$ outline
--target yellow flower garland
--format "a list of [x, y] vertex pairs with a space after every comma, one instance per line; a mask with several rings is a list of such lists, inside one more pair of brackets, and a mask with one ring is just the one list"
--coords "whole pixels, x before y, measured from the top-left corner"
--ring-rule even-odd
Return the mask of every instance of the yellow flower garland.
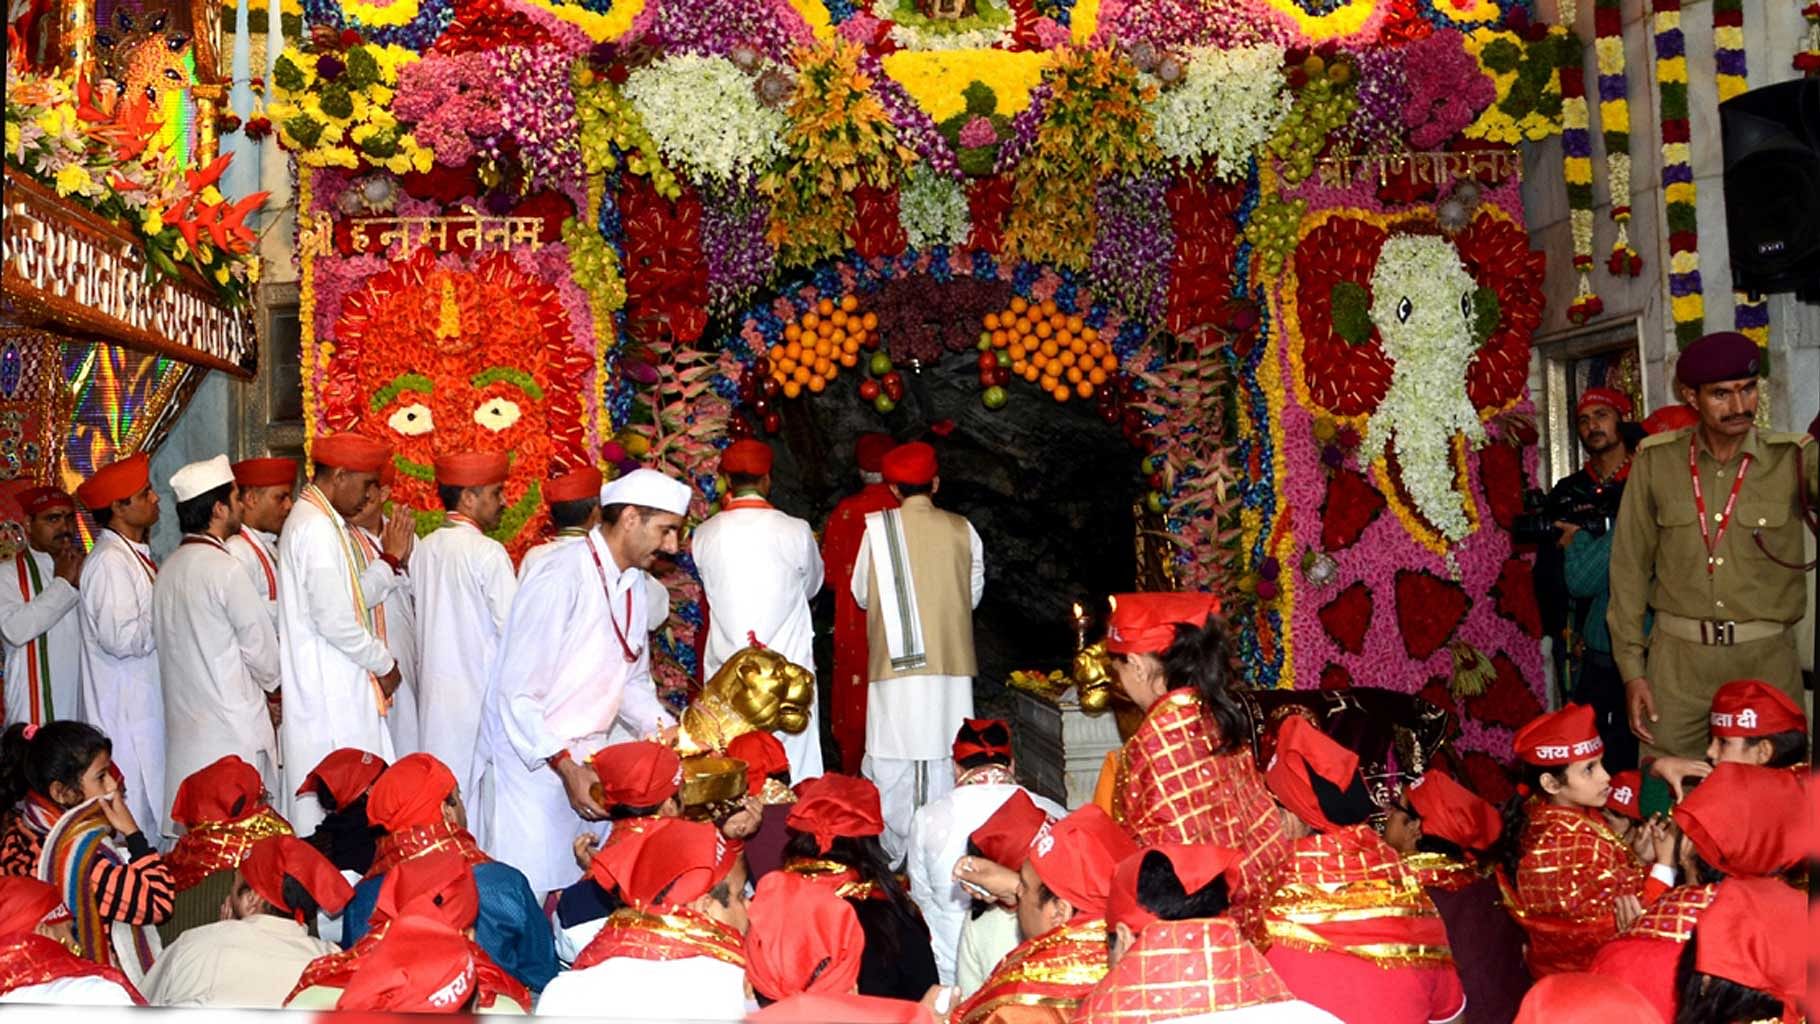
[[574, 4], [555, 3], [550, 0], [524, 0], [542, 10], [576, 27], [596, 43], [614, 42], [623, 37], [646, 6], [646, 0], [615, 0], [606, 12], [598, 13]]
[[[315, 302], [314, 273], [315, 255], [306, 248], [299, 251], [299, 300], [298, 315], [301, 344], [300, 348], [303, 419], [305, 427], [304, 458], [307, 465], [317, 422], [316, 416], [317, 398], [315, 384], [316, 369], [314, 332]], [[307, 217], [312, 207], [314, 171], [305, 166], [298, 169], [297, 211], [300, 218]]]
[[939, 123], [965, 111], [964, 88], [975, 80], [991, 88], [997, 97], [997, 112], [1010, 117], [1028, 107], [1032, 93], [1054, 57], [1048, 52], [981, 50], [932, 51], [899, 50], [884, 57], [882, 63], [886, 73], [903, 87], [917, 105]]
[[1077, 0], [1070, 17], [1071, 40], [1076, 46], [1088, 46], [1097, 28], [1100, 4], [1100, 0]]
[[362, 0], [341, 0], [340, 6], [343, 14], [353, 22], [361, 26], [371, 28], [398, 27], [408, 24], [417, 18], [421, 11], [420, 0], [396, 0], [388, 4], [367, 3]]
[[1339, 40], [1358, 34], [1364, 28], [1379, 8], [1390, 6], [1378, 0], [1348, 0], [1333, 11], [1320, 15], [1312, 15], [1303, 10], [1294, 0], [1264, 0], [1267, 7], [1292, 23], [1303, 38], [1315, 44]]
[[824, 43], [831, 39], [835, 31], [830, 14], [823, 0], [788, 0], [792, 8], [796, 10], [810, 28], [816, 40]]

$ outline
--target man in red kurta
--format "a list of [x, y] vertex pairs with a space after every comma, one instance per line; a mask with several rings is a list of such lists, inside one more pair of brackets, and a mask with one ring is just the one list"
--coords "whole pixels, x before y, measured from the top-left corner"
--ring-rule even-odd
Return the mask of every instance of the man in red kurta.
[[835, 607], [833, 684], [830, 689], [832, 731], [841, 755], [841, 772], [858, 775], [864, 753], [866, 708], [869, 678], [866, 610], [859, 607], [844, 583], [850, 579], [865, 535], [865, 518], [868, 513], [896, 508], [899, 503], [881, 477], [883, 457], [896, 444], [888, 434], [866, 433], [857, 438], [855, 453], [864, 488], [839, 502], [831, 514], [822, 535], [821, 554], [826, 579], [842, 583], [829, 589], [834, 593]]

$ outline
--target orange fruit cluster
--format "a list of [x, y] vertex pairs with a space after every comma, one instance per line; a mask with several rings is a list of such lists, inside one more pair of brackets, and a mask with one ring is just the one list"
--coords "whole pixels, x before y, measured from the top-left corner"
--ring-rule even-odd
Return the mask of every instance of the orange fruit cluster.
[[1086, 325], [1080, 315], [1062, 312], [1050, 298], [1035, 304], [1015, 296], [1006, 310], [986, 314], [982, 323], [994, 349], [1007, 349], [1012, 374], [1039, 386], [1059, 403], [1074, 398], [1090, 398], [1117, 371], [1118, 359], [1096, 328]]
[[859, 313], [857, 299], [850, 294], [837, 300], [823, 298], [783, 329], [783, 343], [772, 346], [768, 352], [772, 378], [778, 382], [785, 398], [795, 399], [805, 392], [820, 394], [843, 370], [858, 366], [860, 349], [876, 349], [879, 343], [877, 314], [871, 312]]

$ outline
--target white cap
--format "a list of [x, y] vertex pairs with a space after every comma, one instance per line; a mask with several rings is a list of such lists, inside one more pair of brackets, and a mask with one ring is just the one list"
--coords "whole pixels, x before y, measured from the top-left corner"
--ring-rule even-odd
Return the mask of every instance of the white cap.
[[692, 491], [687, 484], [652, 469], [640, 468], [606, 483], [601, 490], [601, 502], [603, 506], [614, 504], [626, 504], [652, 508], [678, 515], [686, 515]]
[[225, 484], [231, 484], [235, 481], [232, 468], [227, 456], [223, 454], [210, 459], [185, 465], [171, 476], [170, 484], [178, 501], [183, 502], [206, 493]]

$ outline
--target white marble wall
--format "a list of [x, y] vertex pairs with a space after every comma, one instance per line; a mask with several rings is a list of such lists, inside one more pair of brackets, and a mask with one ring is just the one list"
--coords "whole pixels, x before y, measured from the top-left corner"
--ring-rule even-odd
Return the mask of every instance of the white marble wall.
[[[1586, 44], [1587, 88], [1591, 119], [1595, 197], [1599, 204], [1594, 228], [1595, 288], [1605, 304], [1601, 321], [1642, 317], [1646, 402], [1653, 408], [1671, 401], [1672, 368], [1676, 348], [1666, 286], [1667, 234], [1660, 176], [1659, 112], [1649, 0], [1627, 0], [1623, 3], [1631, 120], [1631, 240], [1646, 262], [1641, 277], [1616, 279], [1603, 270], [1616, 228], [1609, 219], [1608, 183], [1597, 93], [1592, 0], [1578, 0], [1577, 31]], [[1705, 288], [1705, 327], [1710, 331], [1733, 327], [1733, 309], [1723, 201], [1722, 160], [1709, 0], [1686, 0], [1681, 19], [1689, 65], [1690, 145], [1697, 189], [1700, 267]], [[1526, 146], [1523, 196], [1533, 244], [1548, 254], [1547, 305], [1541, 337], [1570, 330], [1565, 314], [1577, 290], [1559, 141], [1557, 137], [1544, 144]], [[1776, 429], [1803, 430], [1820, 406], [1820, 306], [1798, 303], [1789, 295], [1770, 297], [1771, 382], [1768, 390], [1771, 424]], [[1746, 51], [1750, 85], [1754, 88], [1797, 77], [1790, 62], [1806, 31], [1796, 0], [1750, 0], [1744, 5]], [[1539, 0], [1540, 15], [1553, 22], [1558, 15], [1558, 0]]]

